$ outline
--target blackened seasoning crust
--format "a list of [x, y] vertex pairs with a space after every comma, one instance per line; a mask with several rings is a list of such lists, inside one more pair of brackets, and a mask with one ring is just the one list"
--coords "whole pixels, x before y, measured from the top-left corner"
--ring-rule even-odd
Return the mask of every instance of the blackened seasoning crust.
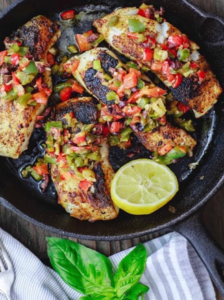
[[112, 75], [109, 71], [110, 68], [116, 68], [117, 64], [118, 66], [119, 61], [110, 55], [105, 52], [101, 52], [100, 55], [101, 62], [101, 66], [105, 72], [111, 75]]
[[176, 88], [172, 88], [171, 86], [171, 90], [174, 97], [185, 104], [188, 105], [189, 99], [192, 99], [200, 95], [200, 85], [198, 81], [198, 78], [194, 76], [189, 77], [191, 78], [183, 77], [182, 83]]
[[94, 189], [94, 193], [93, 193], [89, 191], [87, 197], [88, 195], [88, 199], [92, 204], [94, 206], [97, 208], [104, 208], [108, 207], [111, 203], [110, 195], [106, 187], [105, 175], [104, 174], [100, 164], [98, 164], [94, 166], [93, 170], [96, 176], [96, 183], [95, 181], [93, 185]]
[[[64, 102], [63, 102], [57, 106], [56, 110], [55, 119], [57, 120], [61, 120], [66, 113], [74, 112], [75, 116], [79, 123], [80, 122], [86, 124], [92, 124], [96, 123], [97, 117], [97, 108], [92, 99], [93, 98], [85, 98], [82, 100], [82, 98], [78, 98], [80, 99], [71, 99], [70, 101]], [[88, 99], [86, 100], [85, 101], [84, 99]]]
[[85, 73], [84, 81], [86, 85], [86, 86], [92, 94], [98, 98], [99, 100], [105, 104], [112, 104], [114, 103], [113, 99], [112, 101], [107, 101], [106, 95], [110, 90], [108, 87], [101, 84], [101, 79], [100, 79], [96, 77], [95, 76], [97, 72], [97, 71], [92, 68], [89, 68]]

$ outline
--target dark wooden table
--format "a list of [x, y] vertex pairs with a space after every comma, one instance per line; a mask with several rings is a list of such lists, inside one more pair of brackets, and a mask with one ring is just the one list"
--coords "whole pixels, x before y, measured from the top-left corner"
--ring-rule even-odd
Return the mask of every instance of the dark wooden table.
[[[14, 213], [5, 208], [0, 206], [0, 227], [7, 231], [22, 243], [41, 259], [46, 258], [46, 249], [45, 236], [59, 236], [42, 228], [38, 227], [23, 219]], [[205, 226], [214, 238], [224, 250], [224, 186], [209, 202], [204, 209], [203, 214], [204, 222]], [[116, 241], [110, 243], [108, 242], [100, 242], [80, 240], [75, 240], [90, 247], [96, 249], [102, 253], [109, 255], [131, 247], [136, 244], [141, 240], [143, 242], [152, 238], [154, 236], [144, 236], [139, 239], [137, 238], [132, 240]], [[196, 4], [204, 10], [215, 14], [224, 17], [224, 0], [191, 0], [192, 3]], [[0, 9], [1, 11], [16, 0], [0, 0]], [[224, 298], [217, 293], [217, 300], [224, 300]]]

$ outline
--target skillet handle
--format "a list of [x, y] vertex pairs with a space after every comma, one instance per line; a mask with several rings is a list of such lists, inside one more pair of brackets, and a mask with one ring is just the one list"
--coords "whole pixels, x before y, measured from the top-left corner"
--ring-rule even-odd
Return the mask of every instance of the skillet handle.
[[224, 297], [224, 251], [222, 251], [218, 244], [217, 244], [206, 230], [203, 225], [200, 212], [198, 212], [192, 216], [184, 221], [176, 225], [171, 229], [178, 232], [188, 239], [194, 248], [205, 265], [214, 283]]

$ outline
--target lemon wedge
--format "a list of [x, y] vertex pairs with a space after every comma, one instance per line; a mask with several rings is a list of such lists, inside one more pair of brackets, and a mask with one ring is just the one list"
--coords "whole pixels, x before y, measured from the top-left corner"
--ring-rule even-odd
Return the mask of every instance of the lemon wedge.
[[172, 199], [179, 189], [178, 181], [175, 175], [169, 168], [164, 165], [159, 164], [149, 159], [139, 159], [130, 162], [121, 167], [115, 175], [111, 184], [111, 195], [112, 199], [117, 206], [128, 213], [136, 215], [143, 215], [152, 213], [159, 209]]

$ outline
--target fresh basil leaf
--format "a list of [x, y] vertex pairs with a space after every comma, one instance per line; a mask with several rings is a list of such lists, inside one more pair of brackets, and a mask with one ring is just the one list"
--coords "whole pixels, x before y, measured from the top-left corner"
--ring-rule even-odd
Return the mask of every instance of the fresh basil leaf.
[[53, 267], [61, 277], [68, 285], [84, 295], [94, 296], [94, 298], [100, 296], [106, 296], [110, 299], [116, 296], [113, 286], [113, 282], [112, 265], [109, 259], [103, 255], [97, 252], [75, 242], [65, 239], [50, 237], [47, 238], [47, 252]]
[[140, 279], [145, 269], [147, 256], [146, 250], [144, 246], [140, 243], [125, 257], [122, 260], [119, 264], [118, 269], [114, 277], [115, 283], [115, 287], [117, 294], [118, 297], [120, 297], [127, 291], [137, 283]]
[[130, 290], [127, 291], [125, 298], [127, 300], [138, 300], [140, 296], [148, 292], [149, 291], [149, 287], [140, 283], [137, 283], [137, 284], [133, 286]]

